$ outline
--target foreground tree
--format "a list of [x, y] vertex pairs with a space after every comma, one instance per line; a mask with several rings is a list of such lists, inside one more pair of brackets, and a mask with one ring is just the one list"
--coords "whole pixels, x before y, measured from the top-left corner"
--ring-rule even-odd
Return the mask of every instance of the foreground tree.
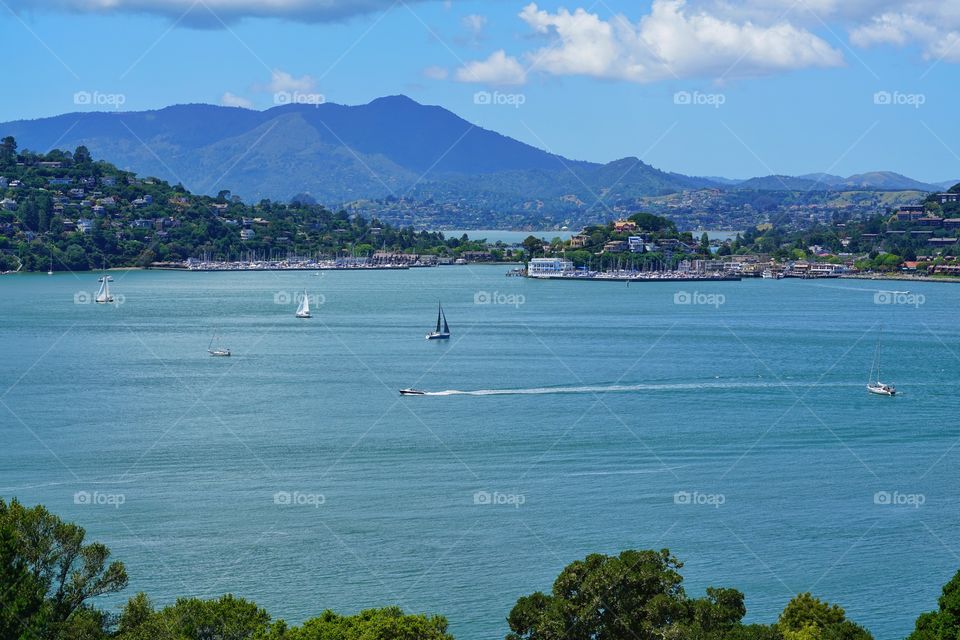
[[0, 638], [15, 640], [26, 640], [35, 636], [43, 629], [45, 618], [43, 585], [30, 571], [23, 557], [19, 554], [15, 529], [8, 523], [0, 521]]
[[949, 582], [943, 587], [941, 596], [938, 601], [939, 607], [937, 611], [923, 613], [917, 619], [914, 632], [909, 636], [907, 640], [955, 640], [960, 637], [960, 572], [957, 572]]
[[44, 595], [42, 637], [55, 638], [93, 638], [94, 628], [102, 634], [107, 625], [106, 616], [92, 608], [88, 603], [91, 598], [121, 590], [127, 585], [127, 575], [123, 564], [117, 560], [108, 564], [110, 550], [101, 543], [85, 543], [85, 530], [77, 525], [65, 522], [41, 506], [26, 508], [14, 499], [8, 505], [0, 498], [0, 529], [5, 527], [11, 530], [15, 547], [14, 562], [26, 567]]
[[847, 619], [843, 608], [820, 600], [807, 593], [802, 593], [793, 598], [784, 609], [777, 623], [777, 627], [785, 640], [872, 640], [871, 634], [862, 627]]
[[300, 627], [291, 630], [277, 637], [288, 640], [453, 640], [453, 636], [447, 633], [447, 619], [441, 616], [405, 615], [399, 607], [365, 610], [354, 616], [342, 616], [328, 610], [320, 616], [307, 621]]
[[120, 640], [248, 640], [267, 637], [271, 630], [271, 619], [267, 612], [253, 603], [229, 594], [214, 600], [204, 600], [193, 598], [180, 598], [172, 605], [155, 612], [145, 594], [140, 593], [129, 600], [120, 617], [119, 628], [116, 638]]
[[641, 551], [627, 550], [616, 556], [594, 554], [568, 565], [556, 579], [550, 596], [540, 592], [520, 598], [508, 616], [511, 631], [507, 640], [643, 640], [719, 638], [739, 627], [745, 611], [742, 594], [734, 589], [709, 588], [705, 598], [691, 599], [686, 596], [678, 570], [683, 564], [667, 551]]

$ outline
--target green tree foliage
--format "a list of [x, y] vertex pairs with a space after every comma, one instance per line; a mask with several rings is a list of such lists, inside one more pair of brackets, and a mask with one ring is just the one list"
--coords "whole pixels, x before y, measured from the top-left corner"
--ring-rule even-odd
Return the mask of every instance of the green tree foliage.
[[44, 597], [45, 591], [43, 584], [29, 569], [26, 560], [20, 552], [16, 531], [9, 521], [0, 521], [0, 638], [15, 640], [27, 640], [37, 636], [45, 625]]
[[17, 154], [17, 144], [15, 140], [12, 136], [5, 136], [0, 142], [0, 166], [9, 167], [16, 164]]
[[922, 613], [916, 621], [915, 628], [907, 640], [955, 640], [960, 637], [960, 572], [957, 572], [953, 577], [943, 588], [938, 603], [939, 607], [937, 611]]
[[116, 561], [108, 563], [110, 552], [102, 543], [85, 543], [85, 530], [77, 525], [65, 522], [41, 506], [26, 508], [15, 500], [7, 504], [0, 498], [0, 527], [7, 527], [15, 533], [17, 559], [28, 567], [45, 595], [46, 637], [95, 638], [94, 633], [100, 633], [106, 623], [106, 617], [89, 607], [89, 599], [123, 589], [127, 583], [127, 575], [123, 563]]
[[670, 233], [676, 233], [676, 227], [675, 223], [667, 218], [643, 212], [630, 215], [629, 220], [635, 222], [640, 232], [659, 233], [657, 234]]
[[270, 616], [266, 611], [253, 603], [229, 594], [214, 600], [204, 600], [193, 598], [180, 598], [174, 604], [155, 612], [145, 594], [138, 594], [128, 602], [121, 615], [117, 640], [249, 640], [266, 637], [272, 628]]
[[77, 147], [73, 154], [73, 163], [80, 165], [86, 165], [92, 163], [92, 157], [87, 147], [83, 145]]
[[531, 235], [523, 240], [522, 245], [530, 258], [539, 256], [537, 255], [542, 255], [543, 251], [543, 241], [535, 236]]
[[406, 615], [397, 607], [365, 610], [354, 616], [342, 616], [330, 611], [326, 611], [318, 617], [309, 620], [300, 627], [292, 629], [281, 636], [285, 640], [453, 640], [453, 636], [447, 633], [447, 620], [442, 616]]
[[810, 593], [800, 593], [788, 603], [776, 624], [785, 640], [871, 640], [873, 636], [863, 628], [846, 618], [844, 609], [813, 597]]
[[736, 590], [709, 588], [705, 598], [691, 599], [686, 596], [679, 571], [683, 564], [666, 550], [656, 552], [627, 550], [616, 556], [594, 554], [568, 565], [557, 578], [549, 595], [539, 592], [520, 598], [508, 616], [511, 631], [506, 640], [593, 640], [599, 638], [610, 640], [642, 640], [718, 638], [738, 627], [745, 612], [742, 594]]

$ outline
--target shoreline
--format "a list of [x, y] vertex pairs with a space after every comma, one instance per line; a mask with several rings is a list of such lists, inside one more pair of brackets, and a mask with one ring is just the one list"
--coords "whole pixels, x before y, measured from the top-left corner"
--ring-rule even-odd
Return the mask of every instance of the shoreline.
[[856, 274], [852, 275], [840, 275], [841, 279], [887, 281], [904, 281], [927, 282], [950, 283], [960, 283], [960, 277], [950, 276], [926, 276], [899, 274], [890, 275], [864, 274]]
[[739, 276], [689, 276], [651, 277], [621, 276], [541, 276], [530, 276], [528, 274], [525, 278], [533, 280], [553, 280], [576, 281], [599, 281], [622, 282], [636, 283], [657, 282], [738, 282], [744, 279]]

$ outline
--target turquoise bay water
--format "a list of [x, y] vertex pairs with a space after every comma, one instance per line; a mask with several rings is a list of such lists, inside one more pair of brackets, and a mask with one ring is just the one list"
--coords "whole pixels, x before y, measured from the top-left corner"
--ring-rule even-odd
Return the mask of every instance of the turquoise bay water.
[[[274, 273], [115, 273], [113, 287], [123, 305], [74, 304], [75, 293], [95, 291], [95, 274], [0, 277], [0, 496], [41, 504], [84, 527], [128, 565], [130, 588], [100, 603], [111, 609], [140, 589], [162, 604], [181, 596], [243, 595], [294, 624], [327, 608], [345, 612], [386, 605], [447, 615], [457, 639], [503, 638], [509, 609], [520, 595], [547, 589], [564, 565], [591, 552], [668, 547], [684, 561], [687, 592], [698, 596], [708, 584], [744, 590], [751, 621], [772, 621], [793, 593], [809, 590], [839, 604], [880, 638], [903, 638], [920, 612], [934, 607], [941, 586], [960, 566], [956, 541], [960, 330], [955, 322], [960, 286], [910, 283], [922, 305], [876, 305], [871, 282], [614, 283], [540, 282], [504, 277], [504, 266], [378, 272]], [[864, 390], [881, 322], [885, 374], [904, 394], [892, 399], [869, 396]], [[441, 298], [454, 335], [450, 343], [424, 341]], [[295, 304], [276, 304], [303, 287], [316, 297], [313, 320], [294, 320]], [[482, 393], [400, 398], [396, 389], [410, 386]], [[205, 348], [217, 326], [233, 358], [209, 358]], [[698, 301], [723, 304], [674, 304], [678, 291]], [[490, 293], [496, 304], [474, 304], [481, 293]]]

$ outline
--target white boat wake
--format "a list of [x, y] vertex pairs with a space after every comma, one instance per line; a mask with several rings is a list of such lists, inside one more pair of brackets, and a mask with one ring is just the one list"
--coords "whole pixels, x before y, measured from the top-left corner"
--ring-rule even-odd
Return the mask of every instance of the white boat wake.
[[[421, 395], [430, 396], [476, 396], [521, 395], [578, 394], [594, 394], [636, 392], [643, 391], [672, 391], [718, 389], [723, 390], [744, 389], [783, 388], [784, 384], [777, 382], [701, 382], [693, 383], [637, 384], [619, 384], [592, 386], [543, 387], [508, 389], [448, 390], [440, 391], [423, 391]], [[815, 386], [790, 383], [790, 387], [809, 386]]]

